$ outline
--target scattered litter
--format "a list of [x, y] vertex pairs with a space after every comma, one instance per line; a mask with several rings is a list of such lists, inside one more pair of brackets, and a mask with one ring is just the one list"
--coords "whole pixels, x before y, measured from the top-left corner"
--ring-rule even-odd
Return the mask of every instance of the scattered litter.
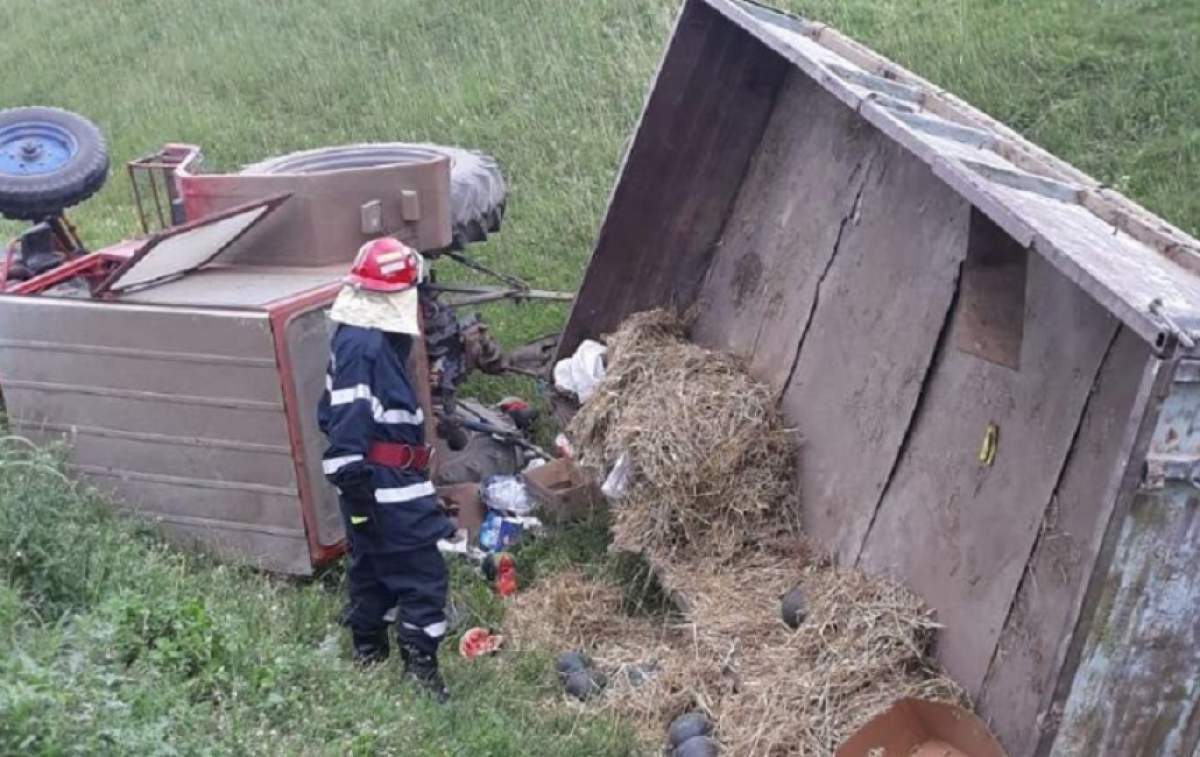
[[523, 474], [530, 491], [537, 503], [537, 512], [547, 522], [557, 524], [586, 520], [596, 510], [605, 506], [598, 484], [598, 471], [584, 468], [567, 459], [556, 459], [536, 469]]
[[953, 704], [924, 701], [917, 699], [903, 699], [861, 727], [836, 753], [836, 757], [885, 757], [893, 754], [911, 757], [1005, 757], [1005, 752], [983, 722], [971, 712]]
[[538, 518], [530, 516], [520, 517], [504, 515], [496, 510], [489, 509], [482, 522], [479, 532], [479, 546], [483, 551], [495, 553], [515, 546], [527, 532], [536, 532], [542, 530], [542, 523]]
[[614, 547], [659, 558], [692, 551], [718, 557], [729, 557], [746, 546], [746, 535], [766, 521], [794, 528], [798, 522], [792, 483], [796, 441], [782, 423], [771, 388], [749, 377], [735, 358], [704, 349], [685, 340], [686, 324], [678, 317], [660, 309], [632, 315], [609, 340], [607, 375], [573, 419], [568, 430], [581, 462], [606, 471], [628, 452], [632, 470], [626, 492], [617, 509], [613, 527]]
[[598, 342], [591, 340], [584, 340], [571, 357], [558, 361], [553, 370], [555, 386], [559, 390], [576, 395], [581, 403], [589, 400], [595, 390], [596, 386], [605, 376], [605, 355], [607, 348]]
[[568, 436], [564, 433], [560, 433], [555, 436], [554, 446], [557, 457], [562, 458], [569, 459], [574, 457], [574, 449]]
[[601, 488], [602, 493], [608, 500], [616, 500], [624, 497], [628, 490], [633, 471], [633, 467], [628, 452], [623, 452], [617, 458]]
[[649, 740], [660, 740], [670, 723], [684, 713], [699, 712], [711, 722], [711, 731], [674, 744], [674, 754], [686, 757], [715, 754], [718, 742], [729, 754], [831, 756], [854, 730], [904, 696], [951, 703], [964, 702], [962, 690], [937, 670], [928, 655], [938, 625], [917, 596], [888, 580], [832, 566], [805, 543], [799, 529], [793, 479], [797, 441], [780, 418], [771, 389], [747, 376], [736, 359], [685, 342], [686, 323], [662, 310], [634, 315], [608, 341], [607, 374], [568, 427], [580, 464], [608, 471], [627, 455], [628, 485], [614, 508], [612, 549], [640, 553], [649, 563], [662, 592], [679, 606], [679, 614], [628, 616], [620, 587], [577, 569], [557, 574], [514, 600], [506, 616], [506, 633], [514, 648], [561, 649], [564, 643], [587, 649], [599, 669], [618, 670], [651, 659], [658, 671], [646, 681], [618, 675], [590, 705], [607, 707], [629, 718]]
[[480, 493], [483, 504], [490, 509], [512, 516], [526, 516], [532, 512], [534, 505], [533, 499], [523, 478], [516, 475], [493, 475], [484, 479], [480, 485]]
[[546, 464], [547, 460], [538, 457], [534, 457], [528, 462], [522, 472], [528, 472], [536, 469]]
[[624, 666], [622, 670], [630, 686], [635, 688], [640, 686], [655, 677], [659, 671], [658, 665], [652, 662], [650, 663], [635, 663]]
[[469, 659], [497, 653], [503, 644], [504, 637], [481, 627], [474, 627], [463, 633], [459, 643], [459, 652], [462, 657]]
[[[658, 671], [651, 679], [634, 684], [627, 675], [614, 677], [599, 703], [632, 720], [648, 742], [658, 740], [678, 715], [699, 709], [712, 715], [713, 735], [732, 754], [830, 756], [853, 731], [899, 698], [910, 697], [962, 704], [964, 696], [956, 684], [936, 671], [926, 653], [937, 625], [916, 596], [891, 582], [816, 562], [799, 550], [783, 550], [774, 545], [734, 566], [695, 562], [667, 572], [669, 582], [689, 599], [692, 610], [680, 617], [631, 616], [624, 613], [621, 588], [575, 569], [554, 575], [512, 601], [505, 619], [505, 635], [513, 649], [554, 649], [570, 643], [588, 650], [597, 667], [614, 671], [639, 660], [654, 660]], [[795, 631], [779, 622], [779, 595], [797, 584], [798, 576], [808, 599], [808, 619]]]
[[517, 582], [516, 561], [509, 553], [500, 553], [495, 560], [495, 590], [502, 597], [509, 597], [516, 594], [518, 587]]

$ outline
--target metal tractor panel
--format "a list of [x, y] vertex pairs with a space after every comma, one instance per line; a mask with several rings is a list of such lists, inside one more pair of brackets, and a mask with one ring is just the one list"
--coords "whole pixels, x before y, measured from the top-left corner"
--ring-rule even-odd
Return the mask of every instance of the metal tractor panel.
[[[16, 432], [38, 441], [67, 441], [72, 468], [120, 504], [158, 520], [167, 536], [184, 543], [200, 543], [220, 556], [290, 573], [310, 573], [314, 560], [341, 540], [340, 528], [329, 527], [329, 506], [306, 480], [298, 479], [298, 428], [317, 400], [280, 381], [281, 346], [290, 346], [271, 312], [112, 303], [44, 297], [4, 297], [0, 307], [0, 371], [10, 424]], [[312, 362], [310, 345], [295, 339], [297, 359]]]
[[1187, 567], [1196, 550], [1197, 427], [1185, 420], [1200, 409], [1189, 362], [1200, 312], [1199, 243], [950, 95], [829, 28], [738, 0], [689, 0], [684, 5], [624, 162], [559, 354], [613, 329], [630, 313], [667, 304], [696, 311], [696, 341], [744, 356], [753, 373], [776, 388], [782, 408], [803, 438], [797, 474], [807, 532], [842, 563], [897, 577], [922, 595], [945, 625], [935, 650], [941, 664], [963, 684], [1011, 754], [1191, 754], [1200, 739], [1200, 661], [1194, 611], [1200, 582]]

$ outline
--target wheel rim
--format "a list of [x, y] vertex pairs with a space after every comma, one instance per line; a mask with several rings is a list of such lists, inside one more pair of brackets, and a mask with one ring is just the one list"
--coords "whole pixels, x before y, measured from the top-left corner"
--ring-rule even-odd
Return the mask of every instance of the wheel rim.
[[58, 125], [47, 121], [27, 121], [0, 128], [0, 174], [11, 176], [30, 176], [50, 173], [62, 168], [78, 151], [78, 144], [70, 132]]

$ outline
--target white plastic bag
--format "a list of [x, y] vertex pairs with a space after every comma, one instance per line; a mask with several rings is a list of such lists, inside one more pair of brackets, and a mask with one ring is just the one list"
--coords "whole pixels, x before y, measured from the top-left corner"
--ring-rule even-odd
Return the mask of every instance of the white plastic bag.
[[626, 451], [619, 456], [601, 487], [602, 494], [609, 500], [615, 500], [623, 497], [628, 488], [633, 471], [633, 467], [629, 455]]
[[593, 340], [584, 340], [571, 357], [560, 361], [555, 365], [554, 372], [555, 385], [559, 390], [575, 394], [581, 402], [586, 402], [605, 375], [604, 357], [607, 347]]

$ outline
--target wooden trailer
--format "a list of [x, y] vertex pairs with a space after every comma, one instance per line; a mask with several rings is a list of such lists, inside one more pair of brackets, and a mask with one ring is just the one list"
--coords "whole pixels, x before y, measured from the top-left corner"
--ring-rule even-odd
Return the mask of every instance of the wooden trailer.
[[967, 105], [825, 26], [736, 0], [686, 0], [626, 157], [559, 352], [568, 356], [584, 337], [599, 337], [635, 311], [666, 304], [698, 310], [697, 341], [742, 355], [755, 374], [777, 388], [786, 415], [804, 438], [797, 470], [807, 532], [842, 563], [897, 577], [925, 598], [945, 625], [936, 650], [941, 665], [962, 683], [1012, 755], [1191, 755], [1200, 740], [1200, 517], [1200, 277], [1199, 243]]

